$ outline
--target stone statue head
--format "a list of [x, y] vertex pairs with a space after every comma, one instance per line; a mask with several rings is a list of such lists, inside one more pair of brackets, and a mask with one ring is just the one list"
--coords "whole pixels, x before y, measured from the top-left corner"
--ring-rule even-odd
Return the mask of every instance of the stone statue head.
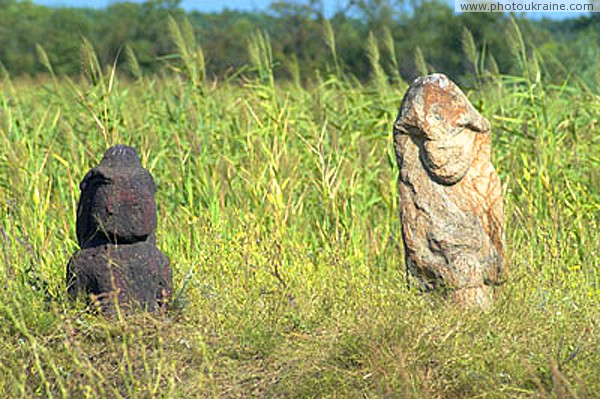
[[475, 155], [473, 146], [476, 134], [490, 134], [490, 123], [474, 108], [464, 94], [455, 83], [442, 74], [432, 74], [418, 79], [413, 83], [404, 98], [397, 119], [394, 124], [394, 135], [401, 134], [410, 136], [420, 148], [423, 165], [434, 180], [447, 185], [456, 183], [464, 177], [468, 170]]

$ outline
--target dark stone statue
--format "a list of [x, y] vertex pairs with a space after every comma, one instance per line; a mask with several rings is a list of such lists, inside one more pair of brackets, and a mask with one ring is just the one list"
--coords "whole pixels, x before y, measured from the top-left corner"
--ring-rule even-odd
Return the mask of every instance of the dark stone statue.
[[151, 311], [164, 305], [170, 294], [171, 286], [171, 272], [168, 259], [156, 246], [157, 213], [155, 200], [156, 186], [150, 173], [142, 167], [135, 149], [124, 145], [117, 145], [108, 149], [99, 165], [88, 172], [80, 184], [81, 194], [77, 211], [77, 238], [81, 249], [73, 255], [67, 266], [67, 292], [73, 297], [83, 294], [97, 299], [105, 313], [112, 313], [116, 304], [127, 310], [138, 307]]

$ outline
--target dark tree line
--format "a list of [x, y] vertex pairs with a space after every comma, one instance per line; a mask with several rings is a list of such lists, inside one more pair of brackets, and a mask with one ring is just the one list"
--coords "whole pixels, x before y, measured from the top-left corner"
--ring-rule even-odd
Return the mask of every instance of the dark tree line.
[[[276, 64], [276, 76], [290, 78], [288, 64], [296, 60], [302, 76], [314, 76], [315, 71], [325, 71], [333, 65], [332, 54], [325, 41], [322, 3], [318, 0], [309, 0], [304, 4], [275, 1], [267, 11], [258, 13], [227, 10], [219, 13], [186, 12], [179, 8], [179, 0], [151, 0], [144, 3], [115, 3], [104, 9], [51, 8], [34, 4], [29, 1], [0, 0], [0, 62], [13, 76], [45, 73], [46, 69], [39, 60], [38, 44], [45, 50], [56, 74], [74, 74], [79, 73], [81, 41], [85, 37], [92, 43], [103, 65], [124, 63], [123, 49], [126, 44], [133, 50], [143, 71], [149, 74], [158, 70], [165, 64], [160, 60], [176, 51], [170, 36], [167, 21], [169, 15], [180, 22], [187, 17], [206, 56], [206, 69], [209, 77], [221, 77], [233, 74], [248, 63], [247, 40], [254, 31], [263, 30], [269, 34]], [[334, 33], [339, 61], [344, 71], [364, 80], [372, 73], [365, 45], [371, 32], [379, 43], [383, 69], [392, 77], [395, 71], [408, 80], [420, 71], [419, 59], [425, 59], [428, 68], [458, 77], [471, 74], [472, 67], [462, 54], [465, 28], [470, 31], [477, 49], [493, 59], [501, 72], [513, 73], [516, 65], [506, 33], [508, 17], [497, 13], [475, 13], [456, 15], [448, 4], [437, 0], [414, 2], [410, 11], [404, 2], [391, 0], [357, 0], [331, 17], [330, 23]], [[535, 49], [546, 62], [544, 73], [559, 79], [574, 73], [584, 76], [593, 86], [596, 81], [594, 65], [600, 48], [600, 15], [591, 15], [572, 20], [554, 21], [534, 21], [519, 19], [520, 26], [531, 50]], [[389, 48], [385, 44], [391, 35], [397, 62], [390, 62]]]

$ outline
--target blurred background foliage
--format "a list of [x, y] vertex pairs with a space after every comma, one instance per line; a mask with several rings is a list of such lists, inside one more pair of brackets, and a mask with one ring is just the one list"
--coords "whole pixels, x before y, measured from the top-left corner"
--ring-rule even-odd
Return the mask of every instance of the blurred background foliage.
[[[78, 8], [52, 8], [35, 4], [30, 1], [0, 0], [0, 62], [12, 76], [35, 75], [48, 72], [39, 58], [39, 46], [44, 49], [56, 74], [77, 75], [81, 69], [79, 53], [82, 36], [92, 44], [102, 65], [125, 64], [124, 47], [129, 47], [135, 55], [142, 73], [155, 73], [162, 70], [168, 57], [176, 52], [165, 21], [170, 14], [178, 24], [189, 19], [194, 36], [210, 56], [206, 61], [206, 71], [208, 79], [227, 79], [238, 74], [248, 62], [247, 39], [257, 30], [266, 32], [270, 37], [275, 67], [275, 79], [300, 79], [304, 83], [313, 78], [316, 71], [325, 72], [333, 64], [328, 46], [323, 39], [324, 14], [322, 1], [312, 0], [306, 2], [276, 1], [265, 11], [249, 12], [227, 10], [217, 13], [187, 12], [180, 8], [179, 0], [152, 0], [141, 3], [117, 2], [104, 9]], [[475, 47], [483, 49], [485, 62], [494, 64], [502, 74], [517, 74], [519, 69], [517, 58], [512, 55], [508, 38], [509, 17], [499, 13], [476, 13], [456, 14], [448, 3], [436, 0], [431, 1], [357, 0], [338, 10], [328, 19], [336, 39], [337, 54], [343, 72], [365, 82], [371, 75], [370, 64], [365, 47], [371, 33], [380, 47], [383, 68], [388, 76], [400, 75], [409, 81], [425, 69], [446, 73], [463, 84], [469, 84], [473, 65], [463, 55], [465, 27], [471, 33]], [[594, 67], [599, 56], [600, 42], [600, 14], [592, 14], [578, 18], [558, 20], [538, 20], [518, 19], [519, 26], [530, 48], [535, 48], [544, 63], [544, 80], [554, 82], [563, 82], [575, 76], [591, 88], [598, 88], [598, 74]], [[394, 42], [391, 48], [387, 44], [390, 39]]]

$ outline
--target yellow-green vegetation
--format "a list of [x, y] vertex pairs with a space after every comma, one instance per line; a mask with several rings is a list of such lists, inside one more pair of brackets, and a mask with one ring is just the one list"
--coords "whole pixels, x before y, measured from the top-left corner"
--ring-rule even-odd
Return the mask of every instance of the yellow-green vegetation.
[[[335, 54], [335, 39], [330, 28], [326, 42], [332, 50], [331, 74], [316, 74], [309, 84], [275, 82], [268, 35], [256, 32], [248, 49], [253, 64], [242, 79], [214, 83], [204, 80], [204, 54], [187, 30], [170, 23], [179, 58], [171, 58], [162, 75], [142, 76], [132, 50], [123, 52], [137, 81], [125, 81], [109, 67], [101, 69], [89, 43], [82, 44], [82, 78], [72, 80], [55, 76], [42, 47], [37, 49], [49, 72], [48, 79], [34, 82], [3, 76], [0, 88], [0, 321], [0, 397], [144, 398], [163, 397], [391, 397], [414, 398], [595, 397], [600, 391], [600, 133], [600, 97], [575, 76], [561, 86], [546, 85], [540, 76], [544, 66], [534, 50], [527, 49], [516, 25], [510, 41], [521, 66], [521, 76], [500, 76], [471, 43], [466, 31], [463, 43], [475, 74], [475, 86], [467, 90], [470, 99], [493, 124], [494, 160], [504, 185], [510, 279], [499, 292], [495, 307], [488, 312], [455, 308], [406, 287], [396, 193], [396, 168], [390, 132], [407, 83], [375, 66], [380, 60], [375, 37], [368, 38], [373, 80], [365, 83], [344, 75]], [[67, 260], [77, 248], [74, 230], [79, 181], [110, 145], [118, 143], [134, 145], [158, 183], [159, 216], [158, 245], [170, 258], [174, 271], [174, 296], [166, 313], [107, 319], [66, 298], [64, 277]]]

